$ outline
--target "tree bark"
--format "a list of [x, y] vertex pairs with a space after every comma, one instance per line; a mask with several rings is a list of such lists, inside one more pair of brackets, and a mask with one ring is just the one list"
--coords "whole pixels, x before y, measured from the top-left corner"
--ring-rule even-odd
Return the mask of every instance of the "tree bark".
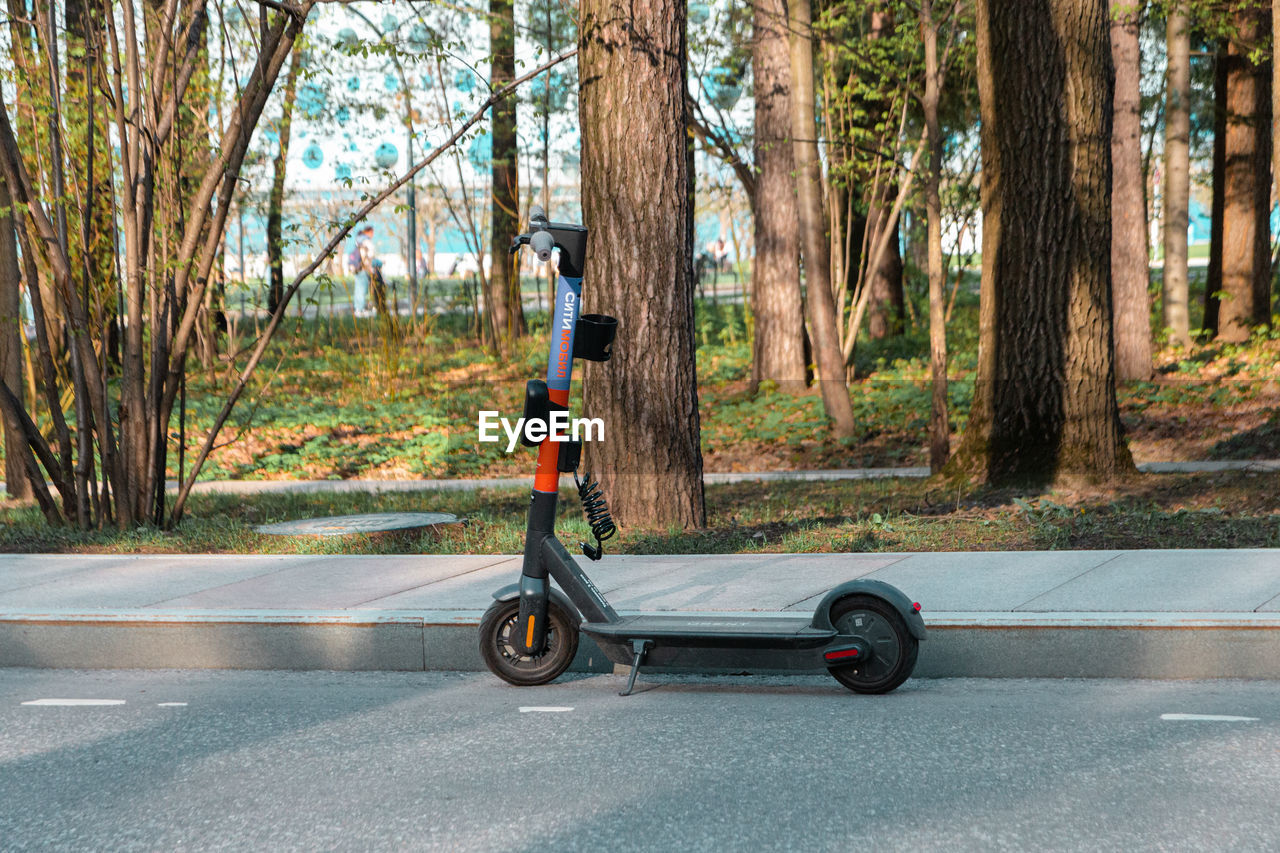
[[1206, 286], [1206, 329], [1222, 341], [1237, 342], [1248, 340], [1252, 325], [1267, 323], [1270, 312], [1270, 237], [1269, 222], [1271, 191], [1271, 63], [1251, 61], [1251, 54], [1265, 37], [1269, 2], [1254, 2], [1235, 14], [1234, 34], [1220, 58], [1224, 62], [1225, 95], [1220, 122], [1225, 130], [1221, 150], [1221, 182], [1215, 185], [1215, 194], [1220, 194], [1222, 216], [1221, 239], [1210, 248], [1219, 261]]
[[1218, 312], [1220, 301], [1215, 294], [1221, 286], [1223, 253], [1222, 248], [1223, 234], [1225, 167], [1227, 64], [1225, 43], [1219, 43], [1214, 59], [1214, 104], [1213, 141], [1211, 175], [1211, 204], [1210, 249], [1203, 298], [1202, 329], [1214, 334], [1218, 328]]
[[[20, 277], [15, 230], [7, 182], [0, 176], [0, 382], [18, 399], [22, 399], [22, 344], [23, 326], [20, 295]], [[32, 490], [22, 458], [20, 449], [26, 446], [20, 421], [6, 414], [3, 420], [3, 436], [5, 452], [4, 479], [9, 497], [23, 499], [32, 498]]]
[[[1272, 175], [1274, 180], [1280, 180], [1280, 145], [1275, 139], [1280, 132], [1280, 63], [1276, 55], [1275, 45], [1280, 44], [1280, 3], [1271, 2], [1272, 44], [1271, 115]], [[1270, 307], [1270, 292], [1263, 302], [1263, 306], [1269, 313]], [[1266, 322], [1270, 323], [1270, 317], [1266, 317]]]
[[761, 381], [772, 381], [788, 391], [804, 388], [806, 365], [804, 353], [804, 308], [800, 285], [799, 244], [796, 204], [792, 180], [793, 158], [790, 137], [790, 72], [785, 9], [781, 0], [759, 0], [754, 8], [754, 34], [752, 59], [755, 99], [754, 159], [756, 174], [752, 205], [755, 251], [752, 275], [752, 305], [754, 316], [754, 333], [751, 384], [753, 394]]
[[1152, 372], [1149, 295], [1149, 265], [1147, 253], [1145, 204], [1141, 141], [1139, 20], [1142, 10], [1131, 0], [1111, 0], [1111, 48], [1115, 71], [1114, 123], [1111, 142], [1112, 170], [1112, 283], [1115, 305], [1114, 329], [1117, 378], [1123, 380], [1148, 379]]
[[583, 294], [590, 310], [618, 317], [620, 327], [611, 362], [586, 365], [585, 406], [588, 415], [605, 419], [606, 440], [587, 444], [589, 462], [601, 479], [620, 524], [692, 528], [706, 525], [694, 345], [691, 205], [686, 108], [686, 6], [682, 0], [582, 0], [579, 48], [582, 207], [585, 224], [590, 229]]
[[[867, 259], [876, 266], [866, 270], [866, 285], [869, 289], [867, 312], [867, 334], [872, 339], [881, 339], [902, 333], [905, 297], [903, 287], [903, 262], [900, 245], [900, 219], [894, 216], [891, 235], [878, 259]], [[879, 242], [898, 196], [896, 182], [882, 177], [870, 198], [864, 226], [869, 236], [865, 243], [869, 250]], [[866, 38], [873, 40], [888, 38], [892, 33], [895, 23], [892, 15], [885, 12], [871, 12], [871, 30]], [[869, 100], [866, 106], [873, 124], [892, 122], [888, 114], [888, 103], [883, 100]], [[884, 172], [890, 174], [895, 165], [888, 161]], [[896, 141], [890, 136], [887, 140], [891, 150]]]
[[[870, 292], [867, 313], [867, 334], [872, 339], [879, 339], [902, 334], [904, 313], [903, 264], [900, 246], [900, 217], [895, 217], [892, 232], [876, 267], [867, 271]], [[872, 200], [864, 226], [872, 233], [871, 246], [883, 230], [884, 223], [890, 215], [898, 194], [897, 187], [885, 181], [880, 197]]]
[[1190, 342], [1188, 303], [1187, 238], [1189, 195], [1190, 87], [1190, 24], [1185, 0], [1172, 0], [1167, 13], [1167, 62], [1166, 82], [1164, 192], [1164, 250], [1162, 296], [1162, 321], [1170, 336], [1170, 342], [1178, 346], [1187, 346]]
[[940, 198], [941, 170], [944, 153], [939, 118], [939, 104], [942, 81], [937, 49], [937, 24], [933, 17], [932, 0], [922, 0], [920, 14], [925, 60], [925, 89], [922, 103], [929, 150], [929, 168], [925, 189], [927, 216], [927, 265], [929, 284], [929, 321], [931, 378], [930, 451], [930, 471], [935, 474], [941, 471], [949, 460], [950, 440], [947, 389], [947, 362], [944, 295], [946, 271], [943, 264], [941, 203]]
[[296, 100], [297, 78], [300, 71], [302, 40], [298, 39], [293, 46], [282, 98], [282, 112], [278, 129], [279, 140], [277, 153], [273, 161], [273, 177], [269, 195], [266, 227], [267, 249], [269, 272], [268, 311], [274, 312], [282, 299], [284, 290], [282, 221], [284, 192], [287, 170], [287, 160], [290, 143], [292, 114]]
[[1108, 0], [981, 0], [977, 5], [978, 80], [982, 121], [983, 254], [979, 370], [969, 426], [955, 461], [958, 472], [994, 483], [1042, 484], [1059, 478], [1109, 481], [1133, 470], [1115, 398], [1110, 275], [1110, 156], [1113, 75], [1110, 66]]
[[804, 265], [806, 307], [824, 409], [838, 438], [851, 438], [856, 431], [845, 376], [845, 361], [840, 345], [837, 314], [831, 287], [829, 247], [824, 220], [821, 167], [817, 144], [813, 73], [813, 56], [810, 0], [793, 0], [788, 5], [788, 20], [791, 81], [791, 123], [798, 218]]
[[[491, 172], [492, 184], [490, 229], [491, 291], [495, 295], [494, 322], [497, 346], [501, 352], [508, 353], [515, 339], [524, 333], [525, 325], [520, 294], [519, 271], [509, 251], [512, 239], [518, 232], [520, 203], [518, 165], [516, 103], [514, 99], [507, 99], [494, 106], [492, 113], [492, 151]], [[514, 42], [515, 34], [512, 0], [490, 0], [491, 84], [495, 91], [515, 78]]]

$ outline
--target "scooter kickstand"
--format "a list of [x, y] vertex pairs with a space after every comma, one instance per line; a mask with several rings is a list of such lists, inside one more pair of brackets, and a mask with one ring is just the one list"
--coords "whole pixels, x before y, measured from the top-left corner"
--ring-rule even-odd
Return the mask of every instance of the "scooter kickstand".
[[618, 694], [621, 696], [627, 696], [631, 695], [639, 670], [647, 651], [654, 643], [650, 640], [633, 640], [631, 645], [634, 653], [634, 658], [626, 689]]

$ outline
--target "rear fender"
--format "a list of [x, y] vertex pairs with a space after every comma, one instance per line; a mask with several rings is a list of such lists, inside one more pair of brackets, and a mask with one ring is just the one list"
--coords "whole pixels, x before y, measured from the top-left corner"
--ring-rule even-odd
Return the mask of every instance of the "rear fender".
[[856, 579], [842, 584], [831, 590], [817, 606], [811, 625], [814, 629], [835, 630], [830, 616], [833, 605], [839, 600], [851, 595], [867, 595], [883, 600], [899, 612], [912, 636], [919, 640], [925, 640], [927, 633], [923, 619], [910, 598], [897, 588], [885, 582], [871, 579]]

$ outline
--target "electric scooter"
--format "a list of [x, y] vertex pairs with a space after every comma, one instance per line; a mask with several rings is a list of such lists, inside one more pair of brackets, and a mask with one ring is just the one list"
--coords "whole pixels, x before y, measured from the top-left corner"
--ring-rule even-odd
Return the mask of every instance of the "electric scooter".
[[[812, 617], [756, 617], [673, 615], [619, 615], [554, 533], [560, 474], [573, 474], [595, 544], [579, 543], [585, 558], [600, 560], [604, 542], [617, 531], [600, 488], [588, 473], [578, 478], [581, 442], [555, 439], [549, 434], [537, 446], [537, 461], [519, 582], [498, 590], [480, 625], [480, 651], [489, 670], [514, 686], [547, 684], [565, 672], [576, 656], [580, 632], [592, 638], [613, 663], [631, 667], [624, 696], [632, 692], [640, 666], [673, 664], [694, 648], [705, 658], [751, 650], [775, 650], [815, 669], [826, 668], [836, 680], [854, 692], [872, 694], [893, 691], [912, 674], [926, 629], [918, 605], [898, 589], [878, 580], [858, 579], [838, 585], [822, 599]], [[551, 318], [551, 340], [546, 379], [528, 381], [523, 416], [549, 423], [554, 412], [567, 412], [573, 359], [608, 362], [618, 325], [616, 318], [580, 312], [588, 230], [581, 225], [549, 222], [540, 207], [531, 210], [529, 231], [513, 239], [512, 254], [527, 244], [545, 263], [559, 250], [559, 274]]]

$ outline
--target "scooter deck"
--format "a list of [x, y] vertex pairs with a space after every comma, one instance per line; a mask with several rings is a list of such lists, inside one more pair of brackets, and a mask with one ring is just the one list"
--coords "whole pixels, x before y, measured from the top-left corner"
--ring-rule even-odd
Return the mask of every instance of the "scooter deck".
[[778, 649], [813, 649], [829, 643], [836, 635], [835, 631], [812, 628], [809, 616], [785, 617], [760, 617], [746, 618], [730, 616], [643, 615], [624, 617], [615, 622], [584, 622], [579, 629], [588, 635], [612, 642], [630, 642], [636, 640], [651, 640], [663, 646], [686, 647], [724, 647]]

